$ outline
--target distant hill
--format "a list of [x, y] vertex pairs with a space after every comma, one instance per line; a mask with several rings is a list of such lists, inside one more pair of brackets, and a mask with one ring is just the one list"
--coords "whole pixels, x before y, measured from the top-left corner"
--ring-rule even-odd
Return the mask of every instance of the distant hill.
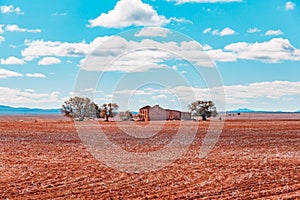
[[240, 108], [236, 110], [226, 111], [229, 113], [249, 113], [256, 112], [256, 111], [246, 108]]
[[286, 112], [278, 110], [279, 111], [263, 111], [253, 110], [246, 108], [240, 108], [236, 110], [231, 110], [226, 112], [229, 113], [296, 113], [300, 112], [300, 110], [293, 112]]
[[47, 109], [33, 108], [19, 107], [17, 108], [8, 106], [0, 105], [0, 115], [23, 115], [30, 114], [34, 115], [43, 114], [60, 114], [60, 109]]

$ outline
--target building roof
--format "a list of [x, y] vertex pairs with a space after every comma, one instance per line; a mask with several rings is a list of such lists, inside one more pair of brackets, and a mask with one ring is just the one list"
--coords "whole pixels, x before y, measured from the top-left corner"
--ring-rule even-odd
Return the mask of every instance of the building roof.
[[148, 105], [146, 106], [145, 106], [139, 109], [144, 109], [152, 107]]
[[167, 109], [165, 109], [159, 106], [160, 105], [155, 105], [151, 107], [152, 106], [147, 105], [139, 109], [146, 109], [156, 107], [160, 108], [166, 111], [171, 111], [184, 113], [188, 113], [190, 112], [185, 112], [177, 110]]

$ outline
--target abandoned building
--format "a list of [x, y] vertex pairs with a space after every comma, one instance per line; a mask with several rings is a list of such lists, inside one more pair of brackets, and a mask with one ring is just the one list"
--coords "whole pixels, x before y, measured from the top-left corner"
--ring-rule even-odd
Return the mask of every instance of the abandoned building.
[[148, 105], [139, 109], [139, 119], [144, 121], [148, 121], [153, 120], [151, 121], [170, 120], [190, 120], [191, 118], [191, 113], [189, 112], [183, 112], [176, 110], [164, 109], [162, 108], [158, 105], [156, 105], [152, 107]]

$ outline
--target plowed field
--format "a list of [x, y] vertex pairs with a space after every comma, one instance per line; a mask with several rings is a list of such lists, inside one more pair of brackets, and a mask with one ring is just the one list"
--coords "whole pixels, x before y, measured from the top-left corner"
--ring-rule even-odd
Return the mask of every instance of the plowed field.
[[[244, 119], [232, 119], [226, 120], [221, 136], [212, 151], [204, 158], [199, 158], [198, 153], [210, 122], [196, 122], [192, 121], [187, 123], [199, 123], [199, 128], [195, 140], [184, 155], [171, 164], [158, 171], [143, 173], [125, 173], [108, 167], [102, 162], [95, 159], [84, 146], [77, 133], [73, 122], [66, 119], [51, 117], [14, 117], [0, 117], [0, 199], [110, 199], [150, 199], [154, 198], [163, 199], [261, 199], [300, 199], [300, 119], [277, 119], [269, 120], [268, 117], [250, 120]], [[137, 142], [131, 137], [125, 137], [119, 126], [129, 126], [131, 122], [116, 123], [112, 122], [100, 122], [100, 125], [112, 141], [128, 151], [144, 152], [156, 150], [171, 141], [180, 122], [176, 121], [168, 121], [163, 127], [156, 138]], [[151, 126], [144, 125], [140, 121], [140, 125], [150, 129]], [[160, 141], [159, 145], [156, 141]]]

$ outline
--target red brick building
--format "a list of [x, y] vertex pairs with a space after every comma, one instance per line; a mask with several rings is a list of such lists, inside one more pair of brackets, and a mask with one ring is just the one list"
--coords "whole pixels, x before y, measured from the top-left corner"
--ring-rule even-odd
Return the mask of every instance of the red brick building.
[[154, 121], [173, 120], [190, 120], [191, 118], [191, 113], [187, 112], [183, 112], [176, 110], [164, 109], [162, 108], [158, 105], [156, 105], [152, 107], [148, 105], [139, 109], [139, 116], [140, 120], [146, 121], [150, 121], [150, 120]]

